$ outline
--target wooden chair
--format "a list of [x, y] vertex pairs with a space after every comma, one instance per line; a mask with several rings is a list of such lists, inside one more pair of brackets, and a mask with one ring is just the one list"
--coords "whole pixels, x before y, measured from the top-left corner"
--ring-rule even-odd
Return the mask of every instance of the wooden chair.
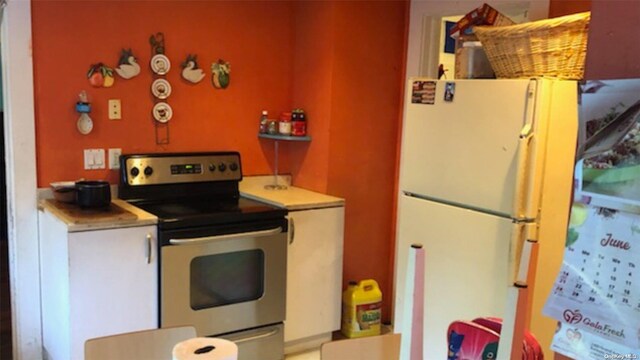
[[400, 351], [400, 334], [387, 334], [385, 335], [375, 336], [342, 340], [333, 341], [322, 344], [321, 349], [321, 360], [343, 360], [347, 359], [352, 360], [398, 360]]
[[85, 360], [102, 360], [125, 359], [148, 360], [172, 360], [172, 351], [174, 346], [178, 343], [196, 337], [196, 332], [194, 326], [184, 326], [149, 330], [120, 334], [98, 338], [90, 339], [85, 342]]

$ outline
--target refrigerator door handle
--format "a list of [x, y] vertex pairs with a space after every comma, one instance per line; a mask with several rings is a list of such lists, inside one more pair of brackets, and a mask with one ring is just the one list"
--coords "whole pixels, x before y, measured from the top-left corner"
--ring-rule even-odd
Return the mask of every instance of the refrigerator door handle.
[[511, 236], [509, 247], [509, 257], [508, 262], [509, 266], [508, 271], [508, 281], [507, 285], [511, 286], [515, 283], [519, 269], [519, 265], [518, 256], [520, 254], [522, 247], [522, 243], [524, 242], [526, 234], [525, 227], [525, 223], [518, 221], [514, 221], [512, 225]]
[[530, 194], [531, 190], [529, 184], [530, 169], [529, 162], [530, 145], [534, 136], [531, 122], [522, 127], [518, 141], [518, 146], [517, 155], [518, 153], [515, 194], [513, 206], [513, 215], [518, 219], [525, 219], [527, 214], [527, 206], [529, 202]]
[[520, 132], [518, 142], [516, 180], [513, 201], [513, 215], [516, 219], [523, 220], [530, 220], [536, 217], [537, 210], [532, 208], [533, 180], [532, 178], [535, 174], [534, 164], [532, 164], [532, 159], [535, 152], [536, 135], [534, 135], [536, 130], [535, 121], [535, 107], [538, 84], [537, 80], [530, 80], [527, 92], [527, 98], [525, 112], [525, 120]]
[[509, 285], [520, 284], [526, 286], [527, 278], [529, 271], [529, 262], [531, 254], [531, 249], [530, 245], [538, 243], [538, 223], [534, 222], [518, 221], [513, 222], [511, 233], [511, 242], [509, 245]]
[[498, 347], [499, 350], [497, 360], [502, 360], [517, 359], [522, 357], [522, 348], [519, 347], [522, 342], [524, 327], [516, 325], [518, 314], [526, 310], [530, 305], [528, 302], [528, 281], [529, 273], [533, 270], [531, 266], [531, 260], [532, 256], [537, 250], [537, 238], [536, 223], [520, 223], [522, 233], [526, 239], [522, 244], [517, 274], [514, 283], [509, 287], [507, 297], [505, 313], [503, 315], [503, 319], [502, 330]]
[[533, 128], [531, 123], [526, 123], [521, 130], [519, 137], [521, 139], [529, 139], [533, 134]]
[[531, 245], [536, 244], [538, 235], [537, 230], [537, 223], [533, 222], [514, 221], [512, 226], [511, 239], [509, 246], [509, 271], [510, 276], [508, 285], [524, 285], [526, 288], [527, 276], [530, 266], [529, 262], [531, 255]]

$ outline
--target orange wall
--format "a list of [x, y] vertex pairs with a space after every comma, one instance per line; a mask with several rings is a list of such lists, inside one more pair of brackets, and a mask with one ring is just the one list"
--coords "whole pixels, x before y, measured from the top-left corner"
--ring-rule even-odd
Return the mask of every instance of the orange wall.
[[[636, 26], [637, 20], [640, 16], [640, 2], [634, 1], [613, 1], [595, 0], [590, 2], [591, 14], [585, 71], [585, 79], [609, 79], [640, 78], [640, 64], [637, 60], [640, 56], [640, 32], [634, 30]], [[554, 360], [567, 360], [571, 358], [556, 353]], [[580, 6], [565, 13], [573, 13], [586, 10]], [[554, 4], [562, 2], [558, 0], [551, 0], [551, 9]]]
[[592, 3], [592, 13], [589, 34], [589, 41], [585, 69], [585, 78], [592, 79], [640, 78], [640, 33], [637, 29], [637, 23], [640, 18], [640, 1], [609, 1], [599, 0]]
[[637, 60], [640, 56], [640, 32], [634, 30], [636, 26], [637, 20], [640, 16], [640, 2], [636, 1], [615, 0], [611, 1], [599, 0], [551, 0], [549, 17], [555, 17], [585, 11], [592, 11], [589, 30], [589, 40], [585, 68], [585, 79], [601, 79], [634, 78], [640, 77], [640, 64]]
[[[322, 118], [311, 124], [327, 123], [326, 131], [316, 134], [309, 150], [318, 149], [319, 153], [306, 157], [300, 168], [296, 168], [296, 154], [291, 158], [296, 184], [346, 198], [346, 213], [343, 281], [372, 278], [378, 281], [383, 292], [383, 320], [389, 320], [391, 308], [393, 274], [392, 270], [394, 242], [392, 223], [395, 216], [394, 199], [396, 156], [404, 65], [406, 12], [408, 2], [393, 1], [368, 3], [366, 7], [356, 1], [338, 1], [334, 2], [317, 2], [312, 6], [296, 7], [296, 50], [302, 53], [296, 59], [295, 69], [294, 102], [302, 104], [306, 107], [317, 106]], [[322, 177], [309, 176], [308, 168], [327, 168]], [[297, 87], [311, 82], [315, 86], [302, 91]]]
[[549, 18], [557, 17], [577, 13], [582, 12], [589, 11], [591, 6], [591, 0], [550, 0], [549, 7]]
[[[272, 115], [291, 108], [293, 51], [292, 2], [236, 1], [34, 1], [32, 5], [36, 111], [38, 185], [42, 187], [53, 181], [83, 178], [94, 179], [105, 178], [117, 184], [117, 172], [107, 170], [83, 170], [83, 148], [122, 148], [124, 153], [134, 152], [238, 150], [242, 153], [245, 174], [271, 174], [273, 144], [269, 140], [257, 140], [258, 121], [261, 109], [268, 109]], [[168, 101], [174, 111], [174, 118], [169, 122], [170, 144], [163, 146], [155, 144], [154, 122], [151, 117], [152, 99], [149, 91], [153, 76], [147, 65], [152, 54], [148, 40], [151, 34], [160, 31], [164, 32], [167, 54], [173, 66], [167, 77], [174, 89]], [[132, 48], [142, 68], [141, 75], [127, 81], [118, 77], [112, 88], [91, 88], [85, 76], [90, 64], [100, 62], [116, 66], [121, 48]], [[180, 64], [190, 52], [197, 54], [199, 64], [209, 75], [211, 63], [221, 57], [231, 63], [231, 84], [227, 90], [216, 90], [211, 85], [209, 76], [194, 86], [180, 77]], [[73, 107], [81, 89], [88, 92], [93, 108], [91, 115], [95, 127], [89, 135], [81, 135], [76, 129], [77, 114]], [[107, 120], [107, 100], [122, 99], [122, 120]], [[286, 145], [281, 150], [281, 171], [288, 171]]]
[[[384, 293], [383, 319], [389, 320], [391, 311], [393, 267], [396, 157], [406, 43], [407, 1], [295, 1], [291, 2], [203, 1], [33, 1], [33, 37], [36, 101], [37, 148], [39, 186], [46, 186], [52, 181], [85, 178], [106, 178], [117, 184], [117, 173], [109, 170], [83, 171], [82, 149], [120, 147], [125, 152], [199, 151], [237, 149], [243, 154], [244, 174], [263, 174], [272, 172], [273, 142], [256, 138], [260, 110], [266, 108], [272, 113], [297, 107], [305, 108], [308, 116], [308, 130], [313, 139], [310, 143], [284, 143], [281, 147], [281, 172], [292, 172], [294, 185], [346, 198], [344, 262], [344, 280], [371, 278], [378, 280]], [[168, 78], [174, 89], [169, 101], [176, 113], [170, 123], [171, 144], [165, 146], [155, 145], [154, 125], [150, 115], [152, 100], [149, 89], [153, 77], [147, 65], [151, 55], [147, 38], [157, 30], [165, 33], [167, 53], [173, 65]], [[122, 47], [132, 48], [143, 68], [142, 74], [130, 81], [117, 78], [114, 88], [92, 89], [84, 76], [90, 64], [101, 61], [115, 66]], [[227, 90], [214, 90], [207, 78], [195, 86], [184, 82], [177, 69], [188, 53], [196, 53], [201, 67], [208, 72], [211, 62], [220, 57], [232, 63], [231, 84]], [[77, 132], [74, 105], [81, 90], [88, 90], [93, 107], [94, 131], [86, 137]], [[122, 99], [123, 120], [107, 120], [107, 99]]]
[[331, 113], [334, 54], [334, 40], [333, 15], [334, 3], [330, 1], [313, 1], [295, 3], [295, 40], [294, 44], [295, 54], [293, 77], [293, 102], [295, 106], [305, 108], [309, 117], [308, 129], [314, 138], [310, 144], [295, 143], [289, 144], [292, 173], [294, 177], [294, 183], [298, 186], [325, 193], [327, 189], [329, 160], [329, 145], [331, 117]]
[[[333, 111], [331, 131], [330, 164], [328, 191], [345, 195], [349, 200], [346, 211], [351, 220], [346, 227], [345, 258], [353, 260], [345, 265], [345, 280], [371, 277], [378, 280], [383, 291], [384, 319], [389, 319], [391, 314], [393, 273], [389, 271], [389, 264], [394, 262], [395, 238], [392, 234], [391, 221], [395, 217], [394, 198], [397, 135], [399, 131], [398, 109], [402, 107], [400, 95], [403, 85], [405, 43], [404, 38], [405, 7], [409, 2], [377, 2], [363, 9], [355, 2], [340, 2], [336, 14], [336, 33], [343, 34], [336, 40], [336, 53]], [[352, 176], [355, 169], [358, 176]]]

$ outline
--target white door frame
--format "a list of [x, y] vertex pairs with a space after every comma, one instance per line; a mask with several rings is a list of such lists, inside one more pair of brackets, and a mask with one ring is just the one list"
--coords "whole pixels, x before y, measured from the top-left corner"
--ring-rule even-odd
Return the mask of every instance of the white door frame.
[[[434, 20], [441, 17], [467, 13], [474, 8], [479, 6], [487, 1], [481, 0], [447, 1], [438, 0], [411, 0], [409, 19], [409, 36], [407, 45], [406, 78], [420, 76], [435, 78], [437, 73], [437, 60], [433, 51], [439, 52], [439, 39], [440, 27], [435, 27]], [[533, 20], [548, 18], [549, 0], [493, 0], [490, 5], [508, 14], [513, 10], [527, 8], [528, 12], [528, 19]]]
[[425, 15], [423, 18], [423, 25], [421, 49], [419, 68], [419, 76], [427, 77], [432, 79], [436, 79], [438, 74], [439, 55], [440, 47], [439, 49], [441, 35], [442, 17], [438, 16]]
[[41, 311], [40, 306], [40, 278], [37, 209], [37, 185], [33, 71], [31, 39], [31, 0], [9, 0], [3, 12], [0, 34], [1, 38], [4, 106], [7, 197], [7, 206], [12, 318], [13, 350], [14, 359], [42, 359]]

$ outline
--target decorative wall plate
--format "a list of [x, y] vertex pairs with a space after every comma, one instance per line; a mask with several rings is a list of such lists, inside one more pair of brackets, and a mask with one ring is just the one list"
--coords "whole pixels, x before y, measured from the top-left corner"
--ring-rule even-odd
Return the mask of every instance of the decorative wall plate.
[[171, 65], [169, 60], [165, 55], [161, 54], [157, 54], [152, 57], [152, 58], [150, 62], [150, 65], [153, 72], [159, 75], [164, 75], [168, 73], [170, 69]]
[[161, 99], [165, 99], [169, 97], [171, 93], [172, 89], [170, 84], [167, 80], [163, 79], [156, 79], [152, 84], [151, 89], [152, 93], [156, 98]]
[[158, 121], [158, 122], [165, 123], [169, 121], [172, 117], [172, 109], [168, 103], [162, 102], [158, 102], [153, 108], [153, 115], [154, 119]]

